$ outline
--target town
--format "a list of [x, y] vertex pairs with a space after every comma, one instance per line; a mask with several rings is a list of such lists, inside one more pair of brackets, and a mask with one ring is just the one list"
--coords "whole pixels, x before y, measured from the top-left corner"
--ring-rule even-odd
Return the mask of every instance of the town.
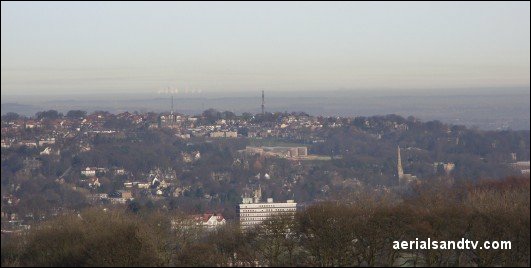
[[530, 221], [530, 3], [513, 1], [473, 2], [317, 2], [85, 1], [2, 1], [0, 218], [1, 226], [1, 267], [530, 267]]
[[[71, 110], [64, 115], [54, 110], [40, 112], [30, 118], [11, 113], [2, 116], [2, 233], [29, 229], [33, 224], [60, 214], [73, 213], [87, 206], [113, 207], [126, 206], [133, 210], [157, 207], [185, 213], [196, 224], [212, 227], [231, 221], [258, 224], [276, 211], [255, 209], [271, 212], [257, 218], [248, 218], [249, 204], [267, 204], [271, 207], [289, 207], [291, 212], [319, 201], [355, 198], [358, 193], [372, 192], [376, 195], [391, 195], [399, 201], [413, 185], [439, 183], [453, 185], [455, 181], [486, 177], [494, 178], [512, 175], [529, 175], [529, 136], [527, 131], [501, 132], [484, 132], [463, 127], [446, 125], [436, 121], [423, 123], [413, 117], [405, 118], [394, 115], [351, 118], [311, 116], [302, 112], [271, 112], [237, 114], [209, 109], [198, 115], [187, 115], [174, 112], [173, 107], [166, 113], [123, 112], [118, 115], [98, 110], [90, 114], [79, 110]], [[284, 201], [274, 204], [272, 199]]]

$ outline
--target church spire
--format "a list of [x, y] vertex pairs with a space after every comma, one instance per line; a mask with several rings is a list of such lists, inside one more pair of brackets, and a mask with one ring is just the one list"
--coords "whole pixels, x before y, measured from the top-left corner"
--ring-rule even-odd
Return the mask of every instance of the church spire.
[[397, 149], [397, 170], [398, 178], [401, 179], [403, 178], [404, 174], [402, 166], [401, 159], [400, 148], [398, 144]]

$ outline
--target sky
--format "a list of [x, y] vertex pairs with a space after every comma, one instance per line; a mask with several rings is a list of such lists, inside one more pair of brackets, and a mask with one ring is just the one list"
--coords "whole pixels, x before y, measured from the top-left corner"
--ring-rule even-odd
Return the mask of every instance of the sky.
[[245, 92], [258, 90], [300, 92], [316, 90], [406, 89], [426, 92], [449, 88], [494, 87], [530, 87], [530, 2], [248, 2], [11, 2], [1, 1], [1, 95], [53, 94], [136, 93], [162, 92], [168, 88], [180, 92]]

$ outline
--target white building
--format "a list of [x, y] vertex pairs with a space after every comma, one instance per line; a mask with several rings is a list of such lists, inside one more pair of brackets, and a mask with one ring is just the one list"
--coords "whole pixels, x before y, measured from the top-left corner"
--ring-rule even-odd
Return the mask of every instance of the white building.
[[205, 214], [201, 215], [195, 215], [194, 218], [196, 224], [204, 227], [208, 229], [214, 229], [221, 226], [226, 224], [226, 220], [224, 218], [221, 214]]
[[52, 149], [50, 147], [46, 147], [41, 153], [40, 151], [40, 155], [50, 155], [52, 153]]
[[88, 180], [88, 186], [91, 188], [99, 188], [101, 185], [101, 183], [100, 183], [98, 178], [97, 177], [93, 177]]
[[228, 138], [237, 138], [237, 132], [235, 131], [228, 131], [226, 132], [225, 133], [225, 137]]
[[46, 144], [53, 144], [51, 145], [55, 144], [55, 138], [50, 138], [46, 139], [40, 139], [38, 143], [40, 143], [37, 145], [42, 146]]
[[288, 200], [284, 203], [275, 203], [272, 198], [268, 198], [266, 203], [253, 202], [253, 198], [243, 198], [243, 203], [239, 205], [239, 212], [240, 224], [243, 229], [248, 228], [256, 225], [261, 223], [265, 220], [275, 215], [286, 215], [284, 214], [293, 215], [296, 213], [296, 209], [297, 203], [294, 202], [294, 200]]
[[206, 214], [202, 214], [192, 215], [183, 219], [172, 219], [171, 223], [172, 229], [183, 228], [187, 229], [188, 228], [198, 227], [208, 231], [213, 230], [226, 224], [226, 221], [222, 215], [220, 214], [204, 213]]
[[522, 173], [520, 174], [526, 175], [530, 174], [530, 161], [517, 161], [519, 162], [512, 163], [509, 165], [515, 169], [520, 171]]
[[1, 148], [10, 148], [12, 144], [13, 143], [7, 140], [2, 140], [1, 143]]
[[92, 177], [96, 175], [96, 168], [87, 167], [85, 170], [81, 170], [81, 175], [87, 176], [88, 177]]
[[125, 175], [125, 169], [121, 168], [118, 168], [114, 170], [114, 174], [119, 175]]
[[290, 158], [303, 158], [308, 157], [308, 151], [307, 147], [283, 147], [279, 146], [273, 147], [260, 147], [246, 146], [246, 149], [239, 151], [248, 154], [258, 154], [272, 157], [277, 156], [275, 157]]
[[149, 188], [151, 184], [149, 183], [138, 183], [137, 186], [139, 189], [149, 189]]
[[215, 132], [211, 132], [210, 135], [211, 138], [221, 138], [225, 137], [225, 132], [219, 131], [213, 131]]
[[210, 133], [210, 137], [213, 138], [237, 138], [237, 132], [235, 131], [214, 131]]
[[37, 142], [36, 142], [32, 140], [23, 140], [25, 141], [21, 141], [18, 143], [22, 146], [33, 147], [37, 147]]

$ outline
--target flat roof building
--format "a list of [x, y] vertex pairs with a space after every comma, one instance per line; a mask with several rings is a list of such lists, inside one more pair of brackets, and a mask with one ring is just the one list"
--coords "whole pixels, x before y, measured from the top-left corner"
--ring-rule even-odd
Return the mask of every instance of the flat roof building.
[[294, 202], [294, 200], [288, 200], [284, 203], [275, 203], [272, 198], [268, 198], [266, 202], [254, 202], [253, 198], [243, 198], [243, 202], [239, 206], [239, 210], [240, 226], [245, 229], [255, 226], [261, 223], [271, 217], [277, 215], [294, 215], [296, 212], [297, 203]]

